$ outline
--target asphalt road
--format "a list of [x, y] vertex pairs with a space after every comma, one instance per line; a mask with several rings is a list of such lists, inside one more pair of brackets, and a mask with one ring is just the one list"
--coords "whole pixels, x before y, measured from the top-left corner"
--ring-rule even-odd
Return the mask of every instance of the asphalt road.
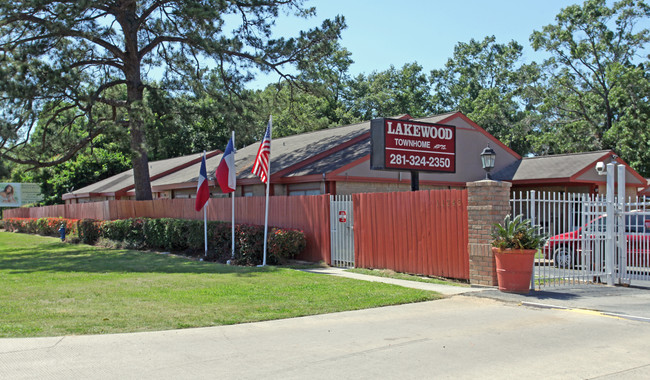
[[571, 379], [650, 379], [650, 323], [581, 310], [530, 307], [513, 300], [497, 300], [480, 296], [481, 292], [430, 302], [240, 325], [146, 333], [25, 339], [0, 339], [0, 378], [7, 379], [293, 379], [412, 379], [435, 378], [472, 379], [481, 378], [518, 379], [524, 377]]

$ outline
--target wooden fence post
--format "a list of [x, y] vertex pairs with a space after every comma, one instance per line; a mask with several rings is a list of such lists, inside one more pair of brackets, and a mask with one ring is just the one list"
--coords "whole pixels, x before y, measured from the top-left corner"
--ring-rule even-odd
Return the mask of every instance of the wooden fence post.
[[491, 250], [491, 234], [494, 223], [502, 222], [506, 215], [510, 214], [510, 191], [511, 183], [486, 180], [467, 183], [468, 195], [468, 243], [470, 279], [471, 284], [497, 286], [497, 279], [494, 255]]

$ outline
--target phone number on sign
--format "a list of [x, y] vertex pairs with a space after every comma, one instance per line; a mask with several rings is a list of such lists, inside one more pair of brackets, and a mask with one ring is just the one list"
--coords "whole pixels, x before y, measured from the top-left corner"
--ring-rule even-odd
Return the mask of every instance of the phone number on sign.
[[439, 168], [451, 168], [451, 159], [444, 157], [431, 157], [414, 155], [396, 154], [390, 154], [390, 158], [389, 165], [406, 165], [422, 167]]

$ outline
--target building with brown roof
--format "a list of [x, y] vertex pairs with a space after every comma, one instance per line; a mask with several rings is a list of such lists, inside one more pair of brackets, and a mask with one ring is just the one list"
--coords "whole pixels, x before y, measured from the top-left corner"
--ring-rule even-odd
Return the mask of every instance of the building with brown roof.
[[[407, 191], [411, 189], [411, 175], [409, 171], [382, 171], [370, 169], [371, 144], [370, 121], [274, 139], [271, 144], [271, 195], [349, 194], [367, 192]], [[605, 151], [568, 155], [522, 158], [459, 111], [417, 119], [415, 121], [453, 126], [456, 132], [455, 171], [450, 173], [436, 172], [420, 172], [419, 177], [420, 189], [451, 188], [464, 188], [466, 183], [484, 179], [486, 174], [481, 165], [480, 153], [488, 145], [497, 153], [493, 179], [513, 182], [513, 189], [526, 189], [530, 188], [579, 192], [599, 192], [605, 183], [605, 178], [598, 176], [594, 169], [597, 162], [610, 159], [613, 152]], [[195, 196], [201, 157], [201, 152], [191, 155], [150, 163], [151, 183], [154, 198], [190, 198]], [[110, 199], [134, 199], [132, 170], [130, 170], [62, 196], [66, 203], [78, 203]], [[264, 186], [251, 170], [260, 143], [256, 143], [237, 150], [235, 157], [237, 172], [237, 196], [264, 196]], [[207, 152], [206, 163], [213, 197], [223, 196], [214, 180], [214, 173], [221, 159], [221, 150]], [[629, 187], [639, 188], [644, 179], [627, 165]], [[407, 114], [402, 119], [411, 119]]]
[[540, 191], [597, 194], [606, 194], [606, 176], [599, 175], [596, 170], [597, 162], [610, 163], [614, 162], [626, 166], [626, 196], [636, 196], [639, 187], [643, 186], [645, 179], [616, 155], [614, 151], [608, 150], [603, 150], [592, 152], [526, 157], [495, 173], [493, 179], [511, 182], [513, 191], [536, 190]]

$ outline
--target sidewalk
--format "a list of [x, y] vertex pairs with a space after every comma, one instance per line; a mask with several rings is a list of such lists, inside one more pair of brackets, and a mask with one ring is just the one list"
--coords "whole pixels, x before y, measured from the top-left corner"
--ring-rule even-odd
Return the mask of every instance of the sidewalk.
[[486, 298], [529, 307], [554, 309], [587, 310], [614, 317], [646, 322], [650, 322], [650, 282], [636, 281], [631, 287], [609, 286], [597, 284], [550, 288], [543, 290], [532, 290], [527, 294], [506, 293], [500, 291], [494, 287], [466, 287], [436, 284], [396, 279], [352, 273], [342, 268], [326, 268], [304, 269], [305, 272], [338, 276], [361, 280], [386, 283], [406, 287], [439, 292], [447, 296], [462, 295], [480, 298]]
[[327, 268], [322, 268], [302, 269], [301, 271], [318, 274], [324, 274], [374, 282], [379, 282], [396, 285], [404, 287], [419, 289], [424, 290], [435, 291], [448, 296], [474, 292], [479, 292], [484, 290], [487, 288], [482, 288], [466, 286], [461, 286], [445, 285], [397, 279], [368, 275], [359, 274], [346, 271], [344, 268], [329, 267]]

